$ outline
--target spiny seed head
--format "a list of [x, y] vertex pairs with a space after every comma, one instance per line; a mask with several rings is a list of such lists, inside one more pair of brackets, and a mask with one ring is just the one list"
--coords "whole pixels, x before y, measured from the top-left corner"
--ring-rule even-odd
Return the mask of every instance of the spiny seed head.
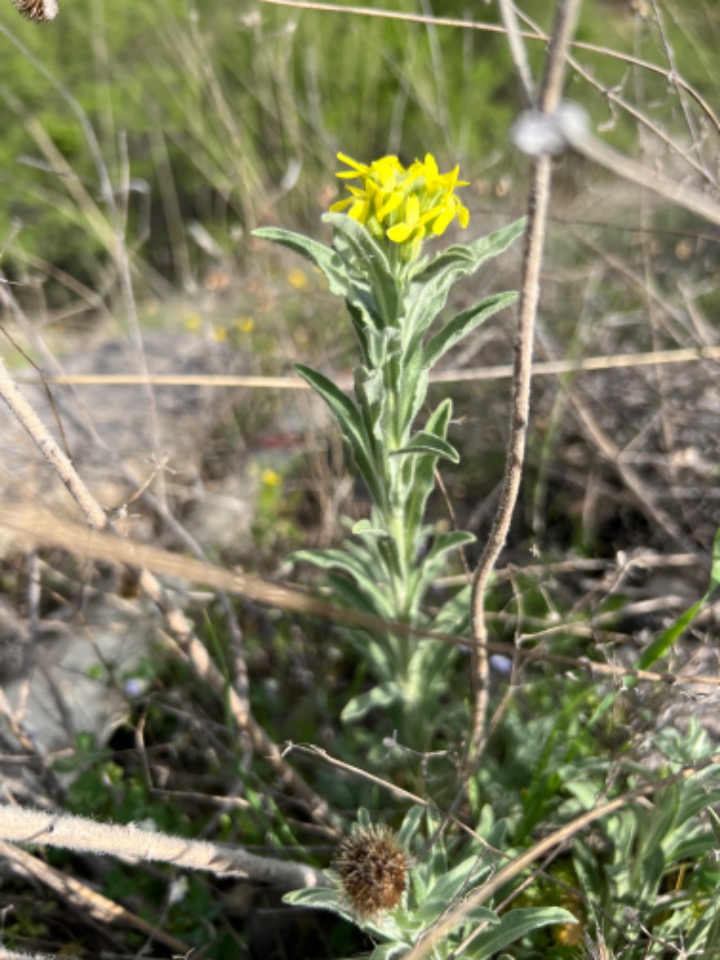
[[58, 12], [58, 5], [57, 0], [12, 0], [13, 4], [20, 13], [28, 19], [37, 22], [47, 22], [53, 20]]
[[344, 838], [332, 863], [333, 868], [339, 874], [342, 890], [350, 906], [357, 915], [366, 917], [394, 909], [400, 902], [407, 883], [408, 856], [398, 843], [392, 830], [384, 825], [372, 825], [368, 827], [355, 826], [350, 835]]

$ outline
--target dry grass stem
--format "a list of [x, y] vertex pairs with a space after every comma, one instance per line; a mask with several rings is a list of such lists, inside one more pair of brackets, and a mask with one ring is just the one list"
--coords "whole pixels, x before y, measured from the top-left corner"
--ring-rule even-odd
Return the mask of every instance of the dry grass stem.
[[[26, 431], [60, 478], [82, 510], [89, 525], [96, 532], [113, 528], [105, 512], [92, 495], [71, 463], [15, 385], [5, 365], [0, 360], [0, 394]], [[307, 805], [313, 816], [327, 823], [332, 821], [327, 803], [304, 780], [300, 775], [285, 763], [277, 746], [254, 719], [249, 711], [247, 700], [231, 688], [230, 701], [233, 715], [241, 730], [247, 730], [253, 744], [269, 761], [286, 786], [295, 792]], [[144, 591], [162, 612], [181, 646], [186, 652], [197, 675], [209, 679], [219, 696], [224, 697], [226, 684], [210, 659], [204, 646], [196, 637], [190, 623], [150, 570], [146, 568], [140, 571], [139, 582]], [[45, 518], [48, 527], [58, 526], [58, 519], [51, 514]], [[137, 564], [132, 548], [127, 562], [134, 568]], [[91, 531], [86, 531], [83, 540], [91, 538]]]
[[[145, 570], [219, 588], [267, 606], [326, 619], [330, 622], [375, 629], [390, 629], [399, 635], [427, 638], [456, 645], [471, 646], [473, 641], [465, 636], [415, 628], [399, 622], [391, 622], [317, 598], [297, 588], [268, 583], [258, 578], [201, 562], [192, 558], [153, 547], [137, 544], [109, 533], [95, 532], [90, 535], [83, 526], [59, 518], [49, 511], [27, 504], [0, 505], [0, 527], [21, 533], [27, 544], [55, 546], [116, 565], [142, 566]], [[539, 660], [606, 676], [629, 677], [652, 682], [720, 685], [720, 678], [705, 676], [687, 676], [644, 670], [633, 670], [584, 658], [557, 656], [542, 648], [518, 651], [516, 647], [507, 643], [487, 642], [487, 651], [513, 657], [515, 653], [529, 660]], [[194, 637], [190, 649], [198, 652], [193, 668], [224, 690], [224, 679], [210, 659], [204, 646]], [[190, 656], [181, 639], [189, 627], [178, 610], [174, 621], [177, 647]], [[153, 578], [155, 584], [151, 598], [156, 603], [168, 603], [157, 579]], [[685, 555], [679, 555], [676, 562], [685, 565]], [[274, 752], [267, 755], [273, 760]]]
[[104, 529], [108, 523], [107, 516], [79, 476], [66, 455], [52, 437], [14, 383], [4, 363], [0, 359], [0, 394], [11, 410], [80, 507], [89, 525], [96, 530]]
[[[531, 170], [522, 277], [516, 337], [510, 427], [500, 500], [489, 535], [473, 579], [471, 610], [473, 637], [473, 720], [468, 752], [468, 773], [474, 766], [483, 747], [488, 706], [488, 669], [487, 630], [484, 615], [485, 592], [489, 578], [505, 543], [522, 478], [528, 423], [535, 319], [540, 290], [540, 277], [550, 195], [552, 159], [544, 153], [533, 161]], [[540, 113], [553, 117], [561, 102], [566, 58], [579, 10], [578, 0], [561, 0], [557, 7], [538, 104]]]
[[[358, 6], [342, 6], [335, 4], [315, 2], [311, 0], [261, 0], [262, 3], [311, 11], [335, 13], [350, 16], [359, 16], [393, 20], [427, 25], [502, 34], [506, 33], [506, 26], [497, 24], [446, 17], [438, 17]], [[623, 63], [662, 76], [694, 100], [718, 132], [720, 132], [720, 119], [709, 102], [685, 79], [668, 68], [625, 52], [588, 42], [572, 40], [569, 47], [574, 50], [581, 50]], [[524, 40], [547, 43], [550, 37], [538, 28], [518, 32], [518, 36]]]
[[[309, 385], [299, 377], [285, 376], [155, 374], [148, 376], [140, 374], [58, 374], [44, 376], [44, 381], [49, 384], [84, 386], [102, 385], [107, 386], [130, 387], [148, 384], [155, 386], [197, 386], [215, 388], [239, 388], [290, 391], [310, 391]], [[634, 353], [592, 356], [576, 360], [533, 361], [532, 378], [547, 376], [562, 376], [569, 373], [596, 372], [635, 367], [687, 364], [720, 360], [720, 346], [707, 345], [702, 347], [682, 348]], [[430, 374], [430, 382], [438, 384], [501, 380], [513, 377], [514, 367], [510, 364], [504, 364], [436, 371]], [[21, 374], [15, 377], [15, 384], [40, 384], [41, 380], [34, 376]], [[352, 387], [352, 377], [337, 376], [338, 386], [346, 389]]]
[[168, 863], [183, 869], [209, 871], [217, 875], [238, 876], [286, 889], [321, 885], [324, 881], [323, 873], [304, 864], [261, 857], [246, 852], [240, 848], [180, 838], [141, 829], [133, 825], [104, 824], [87, 818], [26, 809], [8, 805], [0, 805], [0, 838], [15, 843], [39, 844], [80, 852], [123, 857], [132, 861], [151, 861]]
[[9, 861], [14, 863], [44, 885], [55, 891], [62, 900], [83, 912], [102, 924], [120, 923], [137, 930], [163, 944], [183, 957], [188, 954], [190, 948], [182, 941], [166, 933], [161, 929], [151, 924], [136, 914], [122, 907], [73, 878], [55, 869], [44, 862], [12, 844], [0, 841], [0, 854]]

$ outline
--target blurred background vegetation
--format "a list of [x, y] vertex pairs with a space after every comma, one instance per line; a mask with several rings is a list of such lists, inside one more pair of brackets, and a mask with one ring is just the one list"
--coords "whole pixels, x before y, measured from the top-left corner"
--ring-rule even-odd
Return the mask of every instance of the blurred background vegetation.
[[[223, 0], [106, 3], [102, 0], [66, 0], [55, 23], [42, 28], [21, 21], [7, 2], [0, 13], [0, 245], [4, 251], [3, 270], [18, 280], [29, 270], [42, 279], [48, 300], [55, 306], [68, 296], [68, 276], [94, 287], [107, 288], [108, 246], [118, 232], [126, 237], [140, 291], [162, 292], [167, 284], [187, 288], [202, 280], [212, 242], [233, 259], [245, 255], [249, 229], [271, 219], [317, 231], [319, 215], [333, 196], [337, 150], [367, 160], [385, 153], [398, 153], [407, 162], [431, 149], [445, 168], [458, 162], [475, 187], [474, 208], [521, 208], [521, 194], [510, 188], [513, 174], [524, 167], [508, 146], [508, 127], [521, 105], [503, 34], [276, 7]], [[672, 42], [678, 73], [708, 97], [717, 84], [717, 62], [707, 21], [714, 17], [708, 4], [691, 3], [674, 10]], [[628, 4], [598, 0], [586, 3], [578, 39], [659, 61], [657, 30], [643, 26]], [[634, 120], [576, 74], [567, 95], [582, 101], [613, 139], [632, 151], [638, 136]], [[581, 57], [592, 77], [605, 88], [622, 92], [628, 81], [628, 64], [587, 52]], [[498, 19], [494, 5], [447, 1], [432, 6], [437, 17]], [[661, 75], [642, 75], [644, 109], [653, 103], [667, 125], [667, 79]], [[531, 12], [541, 29], [547, 29], [553, 3], [536, 0]], [[393, 8], [418, 13], [417, 4], [404, 0]], [[529, 44], [538, 65], [545, 45]]]

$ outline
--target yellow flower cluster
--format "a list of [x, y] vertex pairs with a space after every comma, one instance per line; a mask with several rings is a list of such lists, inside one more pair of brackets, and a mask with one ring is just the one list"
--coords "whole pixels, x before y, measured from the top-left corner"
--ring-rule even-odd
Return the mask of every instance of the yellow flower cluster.
[[438, 236], [442, 234], [455, 217], [464, 229], [469, 223], [469, 211], [454, 194], [455, 187], [467, 185], [467, 181], [458, 180], [459, 166], [446, 174], [440, 174], [434, 156], [427, 154], [423, 162], [415, 161], [407, 170], [395, 156], [386, 156], [367, 165], [358, 162], [342, 153], [337, 158], [352, 169], [338, 173], [338, 178], [346, 180], [359, 178], [363, 186], [345, 185], [352, 196], [339, 201], [330, 207], [331, 212], [344, 212], [364, 226], [378, 239], [386, 238], [399, 248], [402, 260], [409, 262], [417, 258], [424, 237], [430, 232]]

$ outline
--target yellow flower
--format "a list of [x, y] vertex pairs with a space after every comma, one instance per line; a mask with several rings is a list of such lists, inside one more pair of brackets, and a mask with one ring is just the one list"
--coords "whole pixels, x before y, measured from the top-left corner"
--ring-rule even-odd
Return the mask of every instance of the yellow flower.
[[287, 279], [290, 285], [299, 290], [305, 289], [308, 285], [308, 278], [306, 273], [300, 268], [292, 268], [287, 275]]
[[267, 468], [262, 471], [261, 478], [263, 485], [271, 487], [278, 487], [282, 482], [282, 476], [270, 468]]
[[424, 237], [430, 232], [437, 236], [441, 235], [456, 217], [462, 228], [468, 227], [469, 212], [453, 191], [458, 187], [467, 185], [467, 181], [459, 181], [459, 166], [445, 174], [440, 174], [435, 158], [429, 153], [422, 162], [416, 161], [406, 170], [396, 156], [386, 156], [368, 165], [362, 164], [343, 154], [338, 154], [338, 159], [352, 169], [336, 174], [342, 180], [360, 179], [363, 186], [346, 184], [350, 196], [335, 203], [330, 207], [331, 212], [343, 212], [367, 228], [377, 240], [390, 240], [390, 249], [396, 248], [404, 262], [410, 262], [418, 256]]
[[236, 322], [236, 326], [238, 331], [244, 334], [248, 334], [253, 332], [255, 324], [254, 320], [251, 316], [245, 315], [239, 318]]

